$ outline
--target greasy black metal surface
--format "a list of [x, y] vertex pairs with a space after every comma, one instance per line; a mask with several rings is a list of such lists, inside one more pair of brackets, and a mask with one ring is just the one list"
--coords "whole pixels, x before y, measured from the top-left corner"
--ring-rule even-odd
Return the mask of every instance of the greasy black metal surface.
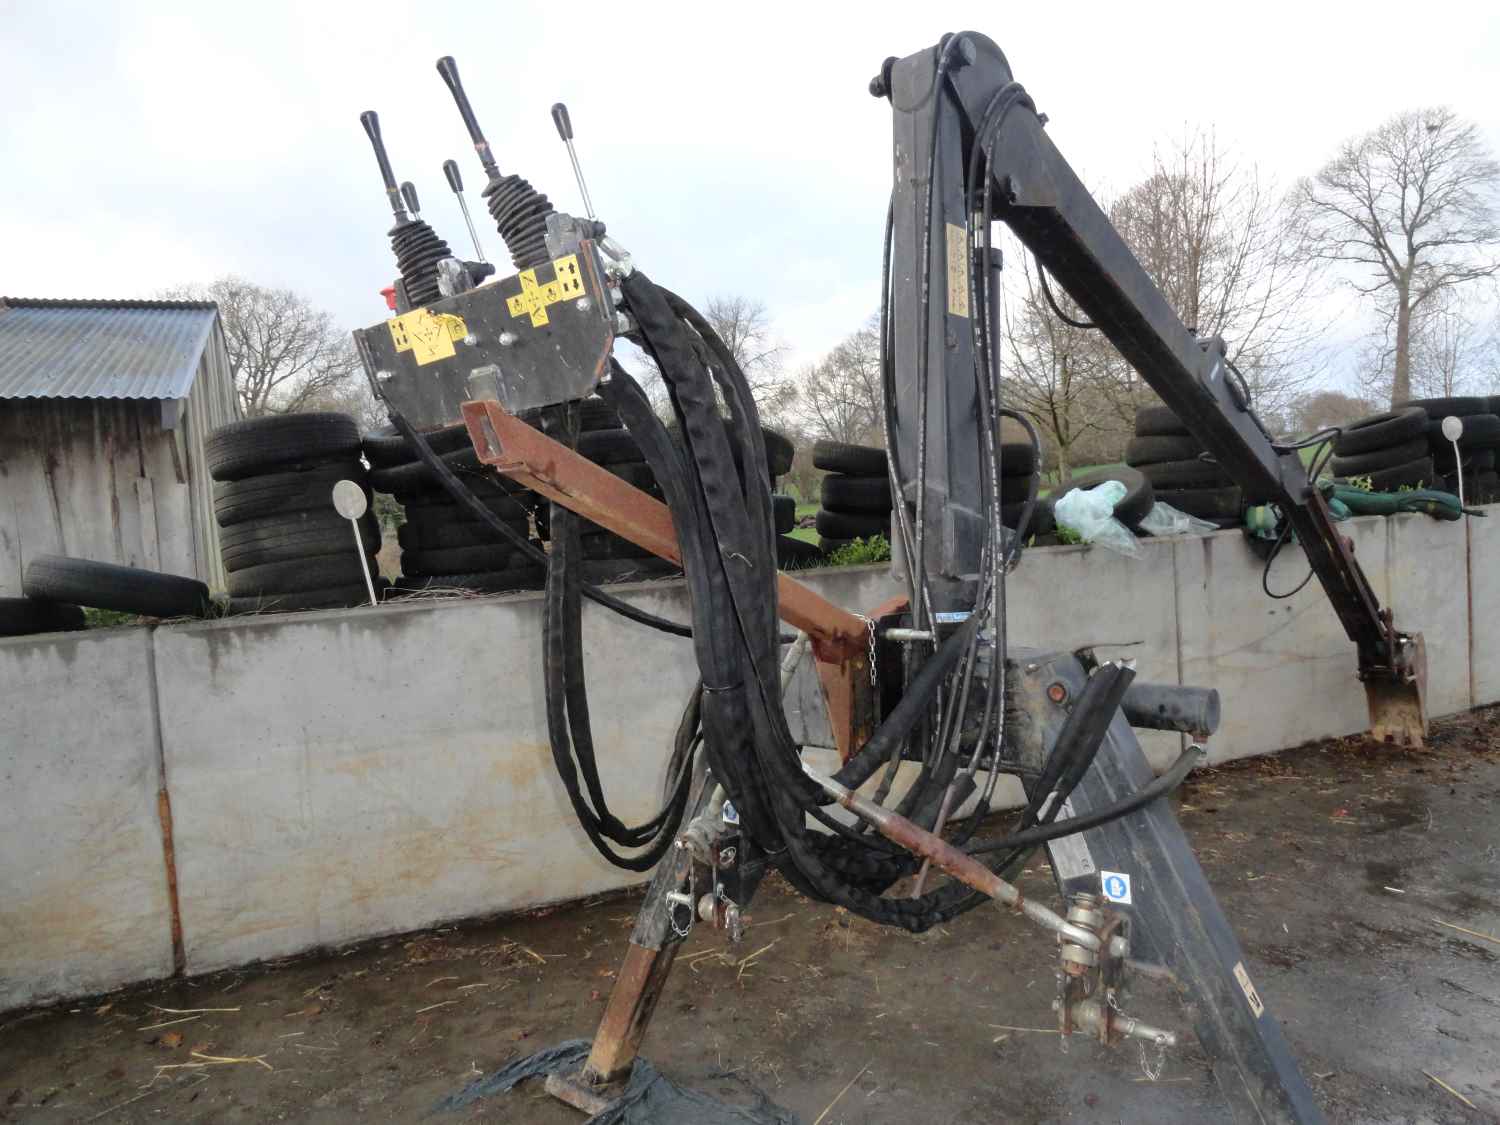
[[[1019, 106], [1006, 115], [996, 134], [993, 176], [997, 219], [1003, 220], [1242, 488], [1251, 502], [1273, 501], [1282, 506], [1349, 636], [1359, 646], [1361, 669], [1367, 673], [1390, 675], [1388, 632], [1369, 582], [1343, 545], [1296, 452], [1278, 452], [1245, 403], [1226, 364], [1222, 340], [1198, 338], [1185, 326], [1045, 133], [1038, 113]], [[979, 482], [968, 319], [948, 313], [946, 225], [964, 226], [966, 210], [961, 181], [986, 105], [1013, 77], [1001, 50], [985, 36], [966, 31], [963, 57], [973, 60], [950, 70], [941, 89], [934, 84], [939, 48], [930, 48], [894, 63], [888, 80], [895, 123], [897, 177], [894, 197], [893, 298], [897, 430], [894, 441], [908, 478], [915, 479], [922, 280], [930, 279], [927, 393], [929, 420], [928, 493], [933, 527], [925, 553], [937, 609], [955, 597], [954, 577], [979, 570], [979, 542], [968, 533], [976, 514]], [[927, 154], [934, 118], [940, 131], [928, 255], [922, 256]]]
[[1207, 736], [1216, 732], [1220, 721], [1220, 698], [1216, 689], [1152, 683], [1136, 680], [1126, 691], [1121, 705], [1127, 720], [1133, 728], [1183, 732]]
[[[506, 302], [524, 290], [519, 274], [423, 306], [433, 313], [459, 316], [475, 342], [454, 341], [454, 356], [418, 365], [412, 351], [397, 352], [388, 321], [355, 332], [367, 344], [381, 382], [392, 401], [413, 424], [424, 429], [461, 421], [460, 405], [473, 398], [494, 397], [511, 413], [587, 396], [600, 378], [613, 344], [613, 305], [603, 282], [592, 243], [584, 242], [576, 256], [586, 305], [580, 309], [578, 297], [568, 297], [545, 306], [547, 324], [535, 327], [529, 314], [513, 315]], [[538, 287], [555, 280], [552, 262], [534, 270]], [[471, 386], [469, 377], [479, 370], [484, 387]], [[493, 368], [494, 381], [484, 378], [484, 368]]]
[[[957, 114], [937, 112], [942, 96], [934, 94], [936, 54], [930, 50], [893, 63], [889, 75], [895, 139], [891, 308], [895, 389], [893, 444], [908, 488], [906, 502], [915, 505], [919, 460], [919, 409], [924, 392], [920, 373], [925, 355], [927, 412], [925, 521], [924, 560], [935, 611], [970, 609], [988, 525], [982, 501], [981, 449], [970, 318], [948, 312], [948, 224], [965, 228], [964, 143]], [[930, 226], [925, 225], [929, 152], [934, 128], [939, 132]], [[924, 229], [930, 233], [923, 257]], [[923, 282], [929, 285], [924, 307]]]
[[[1110, 906], [1128, 917], [1132, 959], [1164, 967], [1173, 974], [1193, 1014], [1196, 1031], [1236, 1121], [1260, 1124], [1322, 1122], [1322, 1117], [1277, 1022], [1268, 1009], [1256, 1016], [1233, 972], [1245, 963], [1243, 952], [1167, 801], [1158, 801], [1140, 811], [1082, 834], [1092, 870], [1079, 870], [1058, 852], [1077, 836], [1048, 845], [1060, 892], [1103, 893], [1101, 871], [1130, 875], [1132, 904]], [[1019, 748], [1021, 759], [1033, 761], [1052, 752], [1065, 718], [1065, 709], [1049, 701], [1044, 686], [1062, 682], [1075, 699], [1084, 687], [1087, 672], [1078, 658], [1069, 654], [1040, 654], [1022, 651], [1015, 656], [1010, 671], [1016, 705], [1023, 717], [1011, 730], [1027, 744]], [[1119, 801], [1150, 782], [1153, 774], [1123, 712], [1117, 713], [1092, 766], [1071, 795], [1072, 816]]]

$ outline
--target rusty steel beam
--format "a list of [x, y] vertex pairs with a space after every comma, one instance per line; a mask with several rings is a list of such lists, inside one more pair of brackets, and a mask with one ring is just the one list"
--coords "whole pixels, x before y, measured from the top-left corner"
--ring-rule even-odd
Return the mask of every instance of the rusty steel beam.
[[[503, 409], [495, 400], [464, 402], [461, 412], [480, 461], [601, 527], [679, 565], [682, 557], [668, 507]], [[778, 575], [778, 608], [783, 621], [806, 633], [811, 640], [838, 750], [846, 760], [869, 735], [871, 699], [862, 682], [868, 675], [868, 634], [865, 619], [836, 605], [786, 574]]]
[[628, 1077], [681, 943], [672, 940], [658, 949], [645, 948], [632, 942], [628, 948], [580, 1079], [586, 1086], [598, 1086], [618, 1082]]

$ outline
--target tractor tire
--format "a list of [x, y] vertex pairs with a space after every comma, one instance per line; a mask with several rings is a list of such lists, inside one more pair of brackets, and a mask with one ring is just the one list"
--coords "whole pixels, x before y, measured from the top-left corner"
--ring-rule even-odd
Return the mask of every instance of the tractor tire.
[[1417, 406], [1408, 406], [1362, 418], [1345, 427], [1334, 441], [1334, 455], [1340, 457], [1359, 455], [1404, 444], [1425, 433], [1427, 424], [1426, 412]]
[[[346, 551], [246, 567], [228, 574], [227, 587], [231, 598], [298, 593], [325, 588], [363, 584], [364, 572], [359, 556], [351, 549]], [[371, 562], [372, 575], [376, 568]]]
[[395, 593], [415, 593], [451, 590], [485, 593], [502, 593], [542, 589], [545, 579], [545, 570], [540, 566], [529, 565], [493, 572], [422, 576], [404, 576], [394, 582], [392, 588]]
[[1115, 505], [1114, 516], [1127, 527], [1134, 529], [1149, 512], [1154, 503], [1153, 482], [1139, 470], [1127, 466], [1075, 476], [1066, 487], [1054, 493], [1050, 498], [1053, 509], [1062, 497], [1075, 490], [1094, 487], [1109, 481], [1119, 481], [1126, 486], [1126, 495]]
[[[1018, 476], [1002, 476], [1000, 480], [1000, 497], [1002, 505], [1018, 504], [1024, 502], [1030, 494], [1031, 485], [1034, 478], [1030, 475], [1020, 475]], [[1038, 489], [1038, 496], [1040, 496], [1042, 489], [1039, 482]]]
[[580, 432], [576, 451], [597, 464], [604, 465], [626, 462], [641, 462], [643, 458], [639, 445], [625, 428], [614, 428]]
[[403, 552], [401, 559], [402, 574], [418, 576], [502, 571], [523, 565], [531, 565], [530, 561], [510, 545], [487, 545]]
[[640, 581], [681, 575], [681, 566], [655, 556], [632, 558], [606, 558], [584, 559], [581, 565], [582, 580], [595, 586], [615, 582]]
[[1184, 460], [1195, 459], [1205, 451], [1201, 442], [1191, 436], [1146, 436], [1132, 438], [1126, 445], [1124, 459], [1126, 464], [1133, 467]]
[[1490, 413], [1489, 398], [1481, 396], [1456, 396], [1419, 399], [1412, 399], [1398, 405], [1402, 407], [1421, 407], [1426, 413], [1429, 419], [1439, 420], [1448, 416], [1466, 417], [1472, 415]]
[[786, 535], [780, 535], [776, 542], [778, 568], [784, 570], [798, 569], [821, 563], [824, 553], [819, 545]]
[[[267, 613], [300, 611], [329, 608], [349, 608], [369, 605], [369, 593], [363, 582], [357, 585], [347, 585], [287, 594], [270, 594], [259, 596], [229, 598], [226, 612], [232, 616]], [[375, 577], [373, 582], [377, 599], [381, 599], [383, 593], [390, 585], [384, 578]]]
[[829, 474], [822, 479], [820, 495], [821, 506], [829, 511], [852, 513], [882, 513], [889, 514], [892, 508], [892, 497], [889, 481], [886, 476], [852, 476], [837, 474]]
[[[397, 540], [403, 551], [417, 552], [472, 547], [492, 547], [505, 546], [515, 550], [514, 545], [487, 524], [477, 520], [472, 522], [443, 522], [420, 525], [408, 522], [397, 528]], [[529, 537], [529, 526], [523, 522], [505, 522], [524, 537]]]
[[791, 496], [773, 494], [771, 498], [774, 530], [779, 535], [786, 534], [795, 528], [797, 500]]
[[[383, 435], [367, 434], [362, 439], [362, 452], [373, 468], [389, 468], [419, 461], [419, 456], [416, 449], [400, 434]], [[466, 425], [461, 423], [435, 430], [420, 433], [434, 453], [440, 456], [472, 447]]]
[[1216, 489], [1192, 489], [1158, 490], [1155, 495], [1156, 500], [1197, 518], [1207, 520], [1238, 520], [1243, 514], [1244, 506], [1242, 490], [1236, 487]]
[[[290, 562], [305, 558], [341, 554], [347, 551], [351, 558], [358, 558], [353, 536], [345, 520], [345, 526], [331, 531], [319, 529], [248, 541], [242, 545], [222, 549], [221, 554], [226, 571], [232, 573], [273, 563]], [[366, 555], [374, 557], [380, 547], [380, 539], [366, 536], [362, 539]]]
[[22, 583], [23, 592], [27, 597], [161, 618], [204, 616], [210, 606], [208, 586], [192, 578], [70, 557], [44, 555], [35, 557], [27, 564]]
[[54, 632], [83, 630], [86, 626], [84, 611], [80, 606], [63, 602], [24, 597], [0, 597], [0, 636], [7, 637], [33, 635]]
[[1158, 405], [1138, 408], [1135, 415], [1135, 434], [1142, 437], [1169, 436], [1191, 436], [1187, 426], [1167, 407]]
[[999, 454], [999, 471], [1001, 476], [1026, 476], [1032, 474], [1037, 469], [1037, 450], [1028, 440], [1023, 442], [1005, 442], [1000, 445]]
[[1425, 457], [1405, 464], [1366, 474], [1359, 474], [1369, 478], [1373, 490], [1379, 492], [1393, 492], [1405, 487], [1435, 486], [1440, 477], [1431, 458]]
[[889, 538], [891, 533], [891, 513], [857, 513], [839, 512], [822, 509], [816, 515], [815, 525], [820, 537], [844, 541], [860, 538], [867, 538], [878, 535]]
[[1221, 466], [1215, 463], [1195, 459], [1141, 466], [1138, 471], [1156, 488], [1174, 489], [1221, 488], [1233, 485], [1233, 481]]
[[876, 476], [884, 478], [887, 474], [887, 455], [885, 449], [824, 440], [819, 440], [814, 444], [813, 463], [816, 468], [857, 477], [861, 476], [868, 477]]
[[211, 477], [217, 481], [239, 480], [273, 469], [298, 465], [319, 465], [335, 459], [348, 460], [358, 456], [360, 448], [359, 431], [352, 417], [338, 413], [307, 413], [303, 414], [269, 415], [229, 423], [216, 429], [205, 442], [205, 454]]
[[218, 483], [213, 486], [215, 516], [220, 527], [227, 528], [248, 520], [304, 511], [324, 510], [333, 513], [332, 486], [340, 480], [348, 479], [365, 486], [366, 470], [358, 461], [337, 462], [301, 471], [277, 473]]
[[[1033, 509], [1032, 516], [1027, 528], [1027, 535], [1052, 533], [1056, 526], [1052, 509], [1049, 503], [1039, 500]], [[1024, 507], [1024, 501], [1001, 505], [1001, 521], [1004, 526], [1013, 530], [1017, 530]]]
[[[586, 532], [580, 537], [581, 557], [586, 560], [627, 559], [655, 557], [651, 551], [639, 545], [608, 532]], [[584, 527], [593, 527], [590, 523]]]
[[1396, 445], [1350, 456], [1335, 455], [1330, 462], [1331, 471], [1337, 476], [1357, 476], [1405, 464], [1426, 457], [1429, 451], [1426, 438], [1421, 437]]
[[[354, 540], [349, 521], [330, 509], [326, 512], [319, 510], [306, 510], [248, 520], [220, 531], [220, 548], [225, 552], [241, 548], [272, 545], [285, 539], [322, 534], [329, 538], [338, 540], [336, 550], [353, 546]], [[362, 540], [368, 551], [378, 550], [381, 539], [380, 526], [373, 513], [368, 511], [358, 521]]]

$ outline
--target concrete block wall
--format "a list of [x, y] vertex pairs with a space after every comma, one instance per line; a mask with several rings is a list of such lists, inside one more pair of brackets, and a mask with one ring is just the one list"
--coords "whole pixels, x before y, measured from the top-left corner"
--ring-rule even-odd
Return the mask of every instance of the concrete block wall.
[[[190, 973], [589, 894], [640, 880], [599, 860], [577, 827], [550, 758], [540, 676], [540, 597], [523, 595], [0, 641], [0, 1009], [74, 996], [184, 970]], [[1011, 643], [1060, 649], [1092, 645], [1104, 656], [1134, 658], [1144, 679], [1218, 687], [1225, 719], [1213, 748], [1217, 760], [1261, 753], [1365, 727], [1352, 650], [1316, 582], [1282, 602], [1261, 592], [1261, 561], [1235, 532], [1143, 543], [1139, 560], [1081, 546], [1032, 551], [1007, 584]], [[1379, 595], [1428, 640], [1434, 716], [1500, 699], [1500, 644], [1481, 626], [1500, 611], [1500, 579], [1474, 561], [1500, 550], [1488, 519], [1449, 525], [1414, 516], [1344, 524]], [[610, 799], [624, 819], [640, 818], [658, 803], [666, 748], [695, 673], [690, 641], [666, 637], [589, 606], [584, 627], [594, 730]], [[885, 567], [803, 575], [833, 602], [867, 610], [898, 591]], [[623, 588], [630, 599], [666, 617], [688, 620], [687, 592], [680, 582]], [[793, 726], [819, 741], [816, 689], [801, 675], [788, 696]], [[1271, 569], [1271, 589], [1289, 591], [1308, 573], [1300, 551], [1289, 548]], [[1176, 736], [1142, 739], [1158, 762], [1176, 752]], [[168, 869], [175, 873], [177, 934]], [[172, 827], [169, 861], [162, 824]]]
[[105, 990], [127, 982], [169, 976], [174, 967], [170, 904], [160, 805], [162, 791], [151, 630], [139, 629], [0, 640], [0, 1010]]

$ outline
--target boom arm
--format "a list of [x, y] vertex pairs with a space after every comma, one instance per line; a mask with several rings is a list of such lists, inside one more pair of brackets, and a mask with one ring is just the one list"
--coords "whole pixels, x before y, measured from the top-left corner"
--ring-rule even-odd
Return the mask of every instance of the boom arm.
[[1251, 411], [1243, 389], [1227, 367], [1224, 341], [1196, 336], [1177, 315], [1043, 130], [1045, 121], [1015, 82], [1001, 50], [983, 35], [965, 33], [902, 60], [888, 60], [870, 90], [890, 98], [895, 118], [896, 185], [892, 205], [891, 354], [896, 448], [906, 499], [915, 506], [915, 466], [925, 460], [927, 532], [921, 539], [935, 609], [957, 608], [980, 567], [979, 439], [969, 318], [985, 311], [970, 307], [969, 271], [988, 268], [975, 259], [966, 231], [985, 199], [967, 192], [968, 169], [991, 167], [983, 183], [995, 217], [1007, 225], [1254, 502], [1275, 503], [1286, 516], [1356, 650], [1377, 737], [1418, 744], [1425, 735], [1425, 655], [1421, 637], [1396, 631], [1296, 452], [1277, 448]]

